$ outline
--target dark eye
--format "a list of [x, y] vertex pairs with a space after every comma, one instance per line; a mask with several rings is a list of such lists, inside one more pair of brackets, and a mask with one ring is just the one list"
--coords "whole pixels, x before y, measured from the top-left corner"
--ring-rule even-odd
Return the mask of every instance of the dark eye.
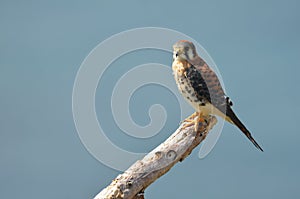
[[177, 54], [176, 52], [175, 57], [178, 57], [178, 53]]

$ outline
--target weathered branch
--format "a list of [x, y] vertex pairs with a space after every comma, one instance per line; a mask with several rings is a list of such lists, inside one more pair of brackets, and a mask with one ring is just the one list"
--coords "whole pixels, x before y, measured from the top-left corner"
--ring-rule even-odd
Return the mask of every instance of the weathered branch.
[[149, 185], [161, 176], [168, 172], [177, 162], [182, 161], [191, 153], [193, 149], [203, 141], [208, 133], [218, 121], [214, 116], [207, 119], [207, 123], [199, 124], [200, 128], [196, 133], [193, 125], [186, 128], [181, 128], [186, 124], [184, 123], [165, 141], [144, 157], [143, 159], [136, 162], [122, 174], [118, 175], [109, 186], [103, 189], [94, 199], [143, 199], [144, 197], [143, 192]]

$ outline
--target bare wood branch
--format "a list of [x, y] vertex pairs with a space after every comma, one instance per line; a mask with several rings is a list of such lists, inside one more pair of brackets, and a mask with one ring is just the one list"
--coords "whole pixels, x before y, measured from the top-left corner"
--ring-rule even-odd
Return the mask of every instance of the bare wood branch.
[[112, 183], [101, 191], [94, 199], [144, 199], [144, 190], [152, 183], [161, 176], [168, 172], [177, 162], [182, 161], [191, 153], [193, 149], [203, 141], [208, 133], [216, 123], [217, 119], [213, 116], [207, 119], [207, 123], [199, 124], [200, 127], [196, 133], [193, 125], [183, 129], [184, 123], [165, 141], [144, 157], [143, 159], [136, 162], [122, 174], [118, 175], [112, 182]]

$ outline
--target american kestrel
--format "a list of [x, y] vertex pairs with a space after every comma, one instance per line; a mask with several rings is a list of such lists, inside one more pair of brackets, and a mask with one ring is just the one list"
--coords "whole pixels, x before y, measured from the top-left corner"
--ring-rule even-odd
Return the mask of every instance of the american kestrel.
[[185, 127], [189, 125], [195, 125], [195, 130], [198, 130], [199, 122], [203, 122], [205, 118], [211, 115], [216, 115], [237, 126], [258, 149], [263, 150], [251, 135], [249, 131], [237, 117], [232, 109], [232, 103], [229, 98], [225, 93], [216, 74], [197, 53], [193, 43], [185, 40], [181, 40], [174, 44], [173, 49], [173, 61], [172, 68], [177, 85], [179, 90], [184, 97], [192, 106], [197, 111], [187, 119], [189, 122]]

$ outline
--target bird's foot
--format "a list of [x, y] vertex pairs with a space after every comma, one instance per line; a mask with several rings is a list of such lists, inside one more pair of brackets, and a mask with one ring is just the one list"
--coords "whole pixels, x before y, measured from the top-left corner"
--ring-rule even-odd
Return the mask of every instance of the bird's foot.
[[196, 132], [201, 131], [203, 131], [203, 127], [204, 129], [207, 124], [207, 119], [202, 117], [204, 116], [202, 114], [198, 114], [200, 115], [195, 119], [195, 130]]
[[197, 117], [198, 113], [196, 112], [194, 113], [184, 120], [180, 122], [180, 125], [184, 123], [191, 123], [195, 121], [195, 117]]
[[202, 114], [198, 112], [195, 112], [181, 123], [186, 123], [180, 128], [182, 129], [192, 126], [194, 126], [196, 132], [203, 129], [201, 128], [206, 125], [203, 125], [203, 123], [207, 124], [207, 122], [206, 118], [203, 118]]

